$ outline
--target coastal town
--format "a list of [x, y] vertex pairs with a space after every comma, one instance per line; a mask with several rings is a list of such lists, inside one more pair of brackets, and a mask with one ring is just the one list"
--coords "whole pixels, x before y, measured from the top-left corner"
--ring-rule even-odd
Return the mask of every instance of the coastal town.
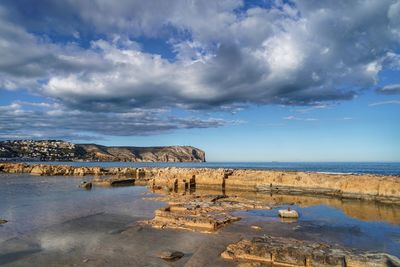
[[76, 159], [76, 149], [75, 144], [68, 142], [60, 140], [9, 140], [7, 141], [0, 142], [0, 160], [10, 160], [15, 159], [22, 160], [45, 161], [71, 161]]

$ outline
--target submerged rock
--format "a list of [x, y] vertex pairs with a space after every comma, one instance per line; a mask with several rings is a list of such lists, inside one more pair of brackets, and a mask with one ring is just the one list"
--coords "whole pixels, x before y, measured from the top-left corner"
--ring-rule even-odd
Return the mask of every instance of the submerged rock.
[[81, 188], [85, 188], [83, 189], [90, 190], [92, 187], [92, 183], [90, 182], [83, 181], [79, 186]]
[[130, 178], [115, 176], [116, 177], [104, 178], [99, 177], [94, 179], [92, 181], [95, 185], [108, 186], [130, 186], [135, 185], [135, 180], [134, 178]]
[[0, 219], [0, 225], [3, 224], [7, 223], [9, 221], [2, 219]]
[[168, 251], [162, 251], [159, 255], [160, 258], [169, 261], [174, 261], [178, 260], [184, 256], [184, 253], [177, 251], [172, 251], [166, 250]]

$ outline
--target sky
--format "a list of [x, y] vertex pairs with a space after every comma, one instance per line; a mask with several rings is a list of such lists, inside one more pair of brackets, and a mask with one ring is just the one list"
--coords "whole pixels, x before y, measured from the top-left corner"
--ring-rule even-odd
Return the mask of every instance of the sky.
[[55, 1], [1, 0], [0, 5], [0, 140], [19, 139], [61, 139], [77, 143], [94, 143], [119, 146], [191, 145], [204, 150], [209, 161], [400, 161], [400, 0], [287, 0], [242, 1], [238, 0], [149, 0], [145, 1], [125, 0], [65, 0]]

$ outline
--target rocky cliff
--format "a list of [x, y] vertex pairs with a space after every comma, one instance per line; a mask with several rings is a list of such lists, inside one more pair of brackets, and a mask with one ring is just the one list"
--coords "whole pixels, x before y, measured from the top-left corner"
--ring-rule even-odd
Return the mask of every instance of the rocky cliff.
[[110, 147], [93, 144], [77, 144], [76, 146], [78, 153], [80, 159], [88, 160], [113, 161], [122, 161], [145, 162], [205, 162], [205, 154], [202, 150], [189, 146], [177, 146], [155, 147]]
[[6, 160], [55, 161], [74, 161], [78, 160], [99, 161], [119, 161], [142, 162], [205, 162], [205, 154], [202, 150], [189, 146], [142, 147], [111, 147], [94, 144], [75, 144], [59, 140], [17, 140], [15, 141], [8, 141], [0, 142], [0, 159]]

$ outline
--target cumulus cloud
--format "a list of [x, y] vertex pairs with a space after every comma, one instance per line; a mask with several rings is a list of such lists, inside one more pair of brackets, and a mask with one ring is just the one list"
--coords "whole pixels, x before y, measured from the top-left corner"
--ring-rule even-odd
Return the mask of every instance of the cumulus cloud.
[[[73, 104], [77, 102], [103, 103], [132, 106], [163, 105], [197, 109], [235, 103], [280, 104], [307, 104], [319, 101], [350, 99], [355, 95], [357, 90], [375, 84], [384, 60], [398, 43], [394, 35], [399, 25], [396, 17], [392, 15], [397, 6], [393, 1], [343, 2], [334, 5], [328, 2], [296, 1], [290, 4], [277, 3], [268, 8], [255, 7], [242, 11], [236, 11], [244, 4], [240, 1], [223, 1], [211, 4], [201, 1], [173, 1], [167, 4], [163, 1], [121, 1], [117, 3], [97, 0], [91, 3], [78, 1], [67, 1], [63, 4], [50, 4], [39, 12], [53, 20], [60, 20], [66, 24], [74, 16], [79, 16], [80, 25], [92, 25], [98, 32], [110, 36], [107, 40], [94, 40], [87, 50], [70, 45], [53, 44], [54, 40], [40, 42], [36, 37], [15, 26], [9, 26], [18, 36], [6, 38], [12, 44], [29, 45], [29, 50], [10, 45], [15, 51], [3, 50], [4, 54], [15, 55], [17, 50], [25, 52], [4, 65], [3, 71], [10, 75], [43, 78], [49, 80], [43, 85], [42, 92]], [[187, 32], [190, 38], [185, 38], [178, 34], [170, 37], [178, 55], [178, 60], [171, 62], [159, 56], [141, 51], [139, 46], [114, 41], [131, 37], [126, 31], [133, 35], [163, 36], [163, 29], [168, 26], [178, 32]], [[19, 1], [5, 2], [2, 13], [10, 9], [15, 16], [14, 22], [26, 27], [27, 21], [22, 16], [26, 10]], [[65, 8], [67, 15], [58, 18], [54, 16], [60, 8]], [[111, 39], [110, 30], [117, 30], [118, 37]], [[40, 18], [35, 17], [36, 24], [44, 23]], [[70, 32], [75, 37], [77, 28]]]
[[[323, 102], [333, 102], [352, 99], [363, 90], [375, 86], [379, 80], [379, 73], [384, 69], [397, 69], [399, 60], [398, 50], [400, 37], [399, 2], [391, 0], [352, 1], [340, 0], [334, 2], [315, 0], [271, 1], [270, 5], [255, 5], [247, 8], [241, 0], [205, 1], [162, 1], [158, 0], [140, 1], [111, 1], [98, 0], [40, 1], [34, 10], [21, 0], [4, 0], [0, 5], [0, 56], [4, 59], [0, 63], [0, 87], [10, 90], [25, 88], [61, 103], [66, 109], [89, 113], [89, 117], [96, 112], [125, 114], [136, 109], [152, 110], [158, 108], [168, 109], [173, 108], [196, 110], [235, 110], [238, 106], [278, 104], [289, 105], [323, 106]], [[165, 44], [175, 56], [171, 58], [148, 51], [142, 37], [153, 38]], [[390, 92], [382, 87], [381, 92]]]

